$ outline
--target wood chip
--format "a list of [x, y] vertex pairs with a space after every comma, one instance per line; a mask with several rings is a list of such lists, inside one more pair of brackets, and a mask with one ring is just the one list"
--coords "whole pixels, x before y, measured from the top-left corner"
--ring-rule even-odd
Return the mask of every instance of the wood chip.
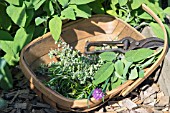
[[144, 104], [148, 104], [154, 102], [155, 102], [153, 105], [153, 107], [156, 102], [155, 97], [156, 99], [156, 94], [152, 94], [152, 95], [145, 99], [143, 103]]
[[169, 104], [169, 96], [162, 96], [161, 98], [160, 96], [160, 101], [154, 106], [165, 106]]
[[34, 104], [33, 107], [46, 108], [50, 108], [50, 105], [42, 103], [37, 102], [35, 106]]
[[162, 96], [165, 96], [163, 92], [158, 92], [157, 95], [157, 99], [160, 100]]
[[137, 107], [137, 104], [132, 101], [128, 98], [127, 98], [123, 100], [122, 99], [122, 104], [125, 108], [126, 107], [131, 110], [133, 108]]
[[28, 104], [26, 103], [15, 103], [14, 108], [21, 109], [27, 109]]
[[144, 108], [138, 108], [134, 110], [138, 113], [148, 113], [148, 111]]
[[145, 90], [143, 94], [145, 95], [143, 95], [144, 97], [143, 96], [144, 99], [149, 97], [151, 95], [157, 92], [159, 92], [160, 89], [159, 89], [158, 85], [154, 84], [152, 86]]
[[127, 111], [127, 108], [126, 107], [122, 107], [114, 111], [121, 113], [123, 113], [123, 111]]

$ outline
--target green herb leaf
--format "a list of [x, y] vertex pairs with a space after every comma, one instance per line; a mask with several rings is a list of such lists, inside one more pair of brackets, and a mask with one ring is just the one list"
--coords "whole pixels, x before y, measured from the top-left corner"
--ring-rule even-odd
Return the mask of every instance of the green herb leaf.
[[27, 44], [32, 40], [32, 38], [34, 30], [34, 26], [29, 26], [29, 27], [25, 29], [21, 27], [22, 28], [18, 29], [14, 38], [14, 41], [1, 41], [0, 43], [2, 47], [2, 50], [7, 53], [6, 54], [4, 57], [6, 61], [7, 61], [9, 65], [14, 65], [13, 59], [14, 60], [18, 61], [19, 55], [19, 53], [18, 52]]
[[8, 32], [1, 30], [0, 31], [0, 40], [12, 41], [13, 39], [13, 38]]
[[113, 63], [109, 62], [106, 63], [100, 67], [98, 71], [96, 72], [94, 77], [95, 79], [93, 82], [93, 84], [97, 85], [103, 82], [109, 77], [110, 77], [113, 72], [114, 68], [114, 67]]
[[58, 1], [62, 6], [64, 9], [68, 4], [69, 0], [58, 0]]
[[2, 4], [0, 4], [0, 27], [1, 27], [6, 30], [10, 30], [11, 26], [11, 20], [7, 14], [6, 13], [6, 6], [5, 6]]
[[49, 23], [50, 32], [51, 32], [54, 39], [55, 40], [57, 41], [59, 39], [61, 32], [62, 21], [61, 20], [58, 16], [53, 16], [55, 17], [51, 19]]
[[114, 72], [113, 75], [111, 78], [111, 82], [115, 82], [118, 78], [117, 75], [116, 77]]
[[129, 62], [124, 59], [123, 61], [125, 65], [125, 67], [123, 71], [123, 77], [126, 78], [127, 78], [127, 74], [129, 69], [132, 64], [132, 62]]
[[121, 85], [122, 81], [120, 78], [116, 81], [117, 82], [111, 83], [112, 89], [114, 89]]
[[97, 1], [92, 2], [88, 4], [92, 9], [93, 12], [99, 14], [104, 14], [105, 13], [104, 8], [105, 7], [103, 7], [101, 2], [97, 0]]
[[139, 78], [143, 78], [144, 76], [144, 71], [145, 70], [141, 69], [139, 71]]
[[46, 0], [33, 0], [34, 9], [37, 10], [39, 9]]
[[70, 7], [71, 7], [75, 10], [76, 16], [76, 17], [80, 17], [87, 18], [91, 16], [91, 9], [88, 5], [84, 4], [86, 5], [77, 5], [79, 6], [74, 5], [70, 5]]
[[154, 52], [154, 51], [148, 48], [140, 48], [142, 49], [132, 50], [131, 50], [125, 53], [125, 59], [130, 62], [137, 62], [147, 58], [149, 56], [153, 54]]
[[170, 7], [166, 7], [168, 8], [164, 9], [164, 13], [167, 13], [165, 14], [170, 15]]
[[132, 0], [131, 8], [134, 9], [136, 9], [140, 7], [143, 2], [142, 0]]
[[5, 0], [9, 3], [15, 5], [21, 5], [23, 1], [24, 0]]
[[43, 10], [47, 12], [47, 16], [48, 15], [50, 16], [54, 14], [54, 10], [53, 6], [52, 1], [46, 1], [44, 6], [43, 9]]
[[135, 68], [131, 70], [129, 77], [130, 80], [136, 79], [138, 76], [137, 68], [135, 66]]
[[5, 60], [1, 58], [0, 59], [0, 79], [1, 77], [0, 82], [0, 87], [6, 90], [7, 90], [13, 87], [13, 83], [12, 76], [9, 69], [7, 64]]
[[154, 62], [155, 57], [150, 58], [149, 60], [142, 64], [141, 65], [140, 67], [143, 69], [145, 68], [151, 64], [152, 64], [153, 60]]
[[147, 13], [145, 12], [140, 15], [138, 17], [142, 19], [150, 20], [154, 19]]
[[102, 60], [105, 61], [112, 61], [116, 59], [116, 54], [113, 52], [104, 52], [99, 55]]
[[[159, 38], [164, 39], [164, 34], [162, 29], [158, 23], [151, 22], [149, 25], [149, 27], [150, 25], [155, 35]], [[158, 31], [159, 31], [159, 32], [158, 33]]]
[[38, 18], [35, 18], [35, 22], [36, 26], [41, 25], [39, 24], [43, 24], [42, 23], [47, 21], [47, 18], [40, 17], [36, 17]]
[[[25, 6], [23, 3], [22, 7], [20, 7], [12, 5], [8, 6], [6, 10], [7, 13], [14, 23], [21, 27], [24, 27], [26, 22], [26, 15]], [[18, 13], [13, 13], [13, 11], [17, 12]]]
[[34, 14], [34, 9], [26, 9], [26, 26], [25, 24], [26, 27], [29, 26], [31, 21], [32, 21]]
[[68, 4], [79, 5], [86, 4], [92, 2], [96, 0], [70, 0], [70, 3]]
[[75, 20], [76, 18], [75, 19], [75, 14], [73, 8], [71, 7], [69, 7], [65, 9], [61, 12], [61, 18], [66, 19], [70, 19]]
[[114, 64], [116, 72], [121, 76], [123, 75], [124, 67], [124, 65], [122, 61], [121, 60], [117, 60], [119, 61], [115, 62], [115, 66]]
[[120, 5], [121, 6], [125, 6], [123, 5], [127, 4], [128, 0], [118, 0], [118, 1]]

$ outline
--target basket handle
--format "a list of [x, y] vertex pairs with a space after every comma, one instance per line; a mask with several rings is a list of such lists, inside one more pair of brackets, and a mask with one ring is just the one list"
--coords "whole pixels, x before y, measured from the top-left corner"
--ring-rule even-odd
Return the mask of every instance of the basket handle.
[[[160, 56], [161, 58], [160, 57], [156, 63], [155, 61], [156, 64], [154, 66], [155, 68], [158, 67], [157, 63], [160, 64], [160, 62], [162, 62], [165, 55], [166, 55], [168, 48], [168, 42], [167, 33], [165, 28], [162, 22], [156, 14], [148, 7], [144, 4], [142, 4], [142, 6], [143, 10], [144, 10], [153, 17], [160, 26], [162, 29], [164, 33], [164, 48]], [[140, 84], [151, 74], [152, 70], [150, 70], [150, 71], [144, 78], [140, 78], [138, 79], [132, 84], [128, 87], [126, 87], [128, 88], [124, 90], [121, 95], [124, 96], [128, 95], [131, 91], [132, 91]]]

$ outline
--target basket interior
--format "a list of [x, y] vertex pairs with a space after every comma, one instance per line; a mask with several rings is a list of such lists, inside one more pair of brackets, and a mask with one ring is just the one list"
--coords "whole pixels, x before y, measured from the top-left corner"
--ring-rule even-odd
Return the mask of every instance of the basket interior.
[[[102, 16], [95, 16], [89, 19], [84, 19], [66, 24], [64, 26], [61, 34], [61, 38], [67, 43], [71, 45], [73, 48], [78, 49], [82, 53], [84, 52], [84, 48], [86, 41], [105, 41], [118, 40], [123, 38], [127, 36], [131, 36], [133, 38], [137, 40], [143, 39], [144, 37], [143, 35], [138, 32], [133, 28], [119, 19], [109, 16], [106, 15]], [[42, 36], [42, 38], [40, 38], [27, 48], [24, 54], [24, 58], [27, 65], [31, 67], [31, 69], [34, 69], [42, 63], [48, 63], [55, 59], [49, 59], [48, 54], [49, 50], [57, 48], [57, 46], [51, 35], [50, 34], [46, 36]]]

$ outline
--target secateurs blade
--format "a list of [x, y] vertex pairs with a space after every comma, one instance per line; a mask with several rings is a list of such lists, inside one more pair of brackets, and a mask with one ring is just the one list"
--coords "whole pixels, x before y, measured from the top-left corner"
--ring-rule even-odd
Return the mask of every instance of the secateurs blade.
[[[117, 41], [98, 41], [88, 42], [87, 40], [85, 47], [85, 52], [83, 53], [88, 54], [96, 54], [104, 52], [115, 52], [124, 53], [130, 50], [132, 50], [140, 48], [154, 48], [159, 47], [164, 45], [164, 41], [161, 39], [156, 37], [152, 37], [140, 40], [139, 41], [134, 39], [130, 37], [126, 37], [122, 39]], [[102, 50], [98, 50], [90, 51], [90, 49], [89, 48], [93, 46], [100, 47], [104, 46], [102, 45], [110, 45], [117, 46], [117, 48], [108, 49]]]

